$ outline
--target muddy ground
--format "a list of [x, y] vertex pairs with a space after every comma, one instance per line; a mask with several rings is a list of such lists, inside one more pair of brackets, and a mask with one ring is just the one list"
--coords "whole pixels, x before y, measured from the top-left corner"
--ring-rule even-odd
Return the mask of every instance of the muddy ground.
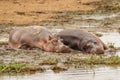
[[72, 15], [77, 15], [86, 14], [90, 13], [88, 14], [96, 13], [96, 11], [100, 14], [104, 12], [118, 12], [120, 7], [119, 0], [100, 0], [51, 0], [29, 0], [31, 1], [24, 0], [0, 0], [0, 24], [3, 25], [35, 25], [43, 25], [43, 23], [47, 23], [56, 22], [60, 23], [66, 22], [70, 22], [71, 19], [72, 21]]
[[10, 50], [6, 50], [5, 48], [7, 45], [8, 37], [9, 33], [13, 28], [18, 27], [27, 27], [31, 26], [35, 27], [36, 25], [39, 26], [45, 27], [51, 30], [63, 29], [72, 28], [84, 29], [96, 34], [99, 32], [111, 32], [115, 31], [120, 32], [120, 1], [118, 0], [52, 0], [54, 1], [48, 0], [0, 0], [0, 44], [1, 42], [0, 51], [0, 63], [6, 63], [4, 64], [13, 63], [23, 63], [33, 65], [53, 64], [62, 63], [66, 62], [68, 57], [86, 57], [92, 54], [83, 54], [82, 52], [78, 51], [74, 51], [74, 50], [70, 53], [51, 53], [43, 51], [39, 49], [27, 50], [16, 50], [18, 51]]

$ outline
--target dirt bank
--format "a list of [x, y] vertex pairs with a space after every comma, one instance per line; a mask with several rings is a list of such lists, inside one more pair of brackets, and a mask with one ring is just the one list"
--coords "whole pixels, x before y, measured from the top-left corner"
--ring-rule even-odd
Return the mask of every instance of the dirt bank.
[[[105, 1], [99, 0], [51, 0], [28, 0], [0, 0], [0, 24], [13, 25], [26, 25], [41, 24], [46, 21], [64, 21], [62, 22], [67, 21], [68, 18], [66, 17], [68, 16], [66, 12], [72, 12], [76, 13], [81, 12], [85, 12], [98, 10], [98, 8], [101, 9], [105, 8], [106, 9], [115, 9], [113, 10], [117, 9], [115, 8], [118, 2], [117, 0], [111, 1], [113, 0], [109, 0], [109, 2], [106, 0]], [[58, 17], [57, 18], [57, 19], [54, 18]]]

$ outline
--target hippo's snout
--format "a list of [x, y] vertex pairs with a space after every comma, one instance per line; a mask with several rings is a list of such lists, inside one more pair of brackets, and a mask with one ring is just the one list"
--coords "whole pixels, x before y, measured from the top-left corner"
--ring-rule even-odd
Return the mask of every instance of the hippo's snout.
[[100, 47], [95, 48], [95, 47], [91, 49], [90, 52], [90, 53], [103, 54], [104, 54], [104, 49]]
[[62, 45], [60, 46], [59, 47], [59, 48], [55, 51], [59, 53], [59, 52], [63, 53], [67, 53], [71, 52], [71, 50], [68, 46]]

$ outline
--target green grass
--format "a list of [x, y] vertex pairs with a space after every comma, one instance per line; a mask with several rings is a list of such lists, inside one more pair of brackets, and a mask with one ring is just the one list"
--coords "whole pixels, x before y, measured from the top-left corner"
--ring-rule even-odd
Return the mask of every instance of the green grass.
[[92, 55], [94, 56], [88, 57], [90, 58], [85, 58], [84, 61], [85, 64], [91, 64], [96, 65], [94, 64], [99, 64], [112, 65], [120, 64], [120, 57], [116, 56], [114, 56], [107, 58], [100, 56]]
[[[101, 55], [93, 54], [85, 57], [77, 56], [72, 55], [74, 56], [69, 56], [59, 57], [57, 57], [61, 55], [56, 55], [56, 57], [52, 55], [52, 57], [49, 56], [48, 58], [46, 54], [46, 56], [43, 57], [45, 58], [41, 58], [40, 64], [36, 66], [34, 65], [31, 66], [31, 65], [24, 64], [20, 63], [4, 64], [0, 64], [0, 72], [3, 73], [9, 72], [22, 73], [26, 72], [29, 73], [38, 71], [42, 71], [47, 70], [43, 67], [42, 69], [41, 66], [46, 65], [51, 65], [51, 66], [55, 65], [60, 62], [60, 63], [64, 63], [62, 64], [68, 67], [81, 68], [79, 67], [86, 68], [94, 67], [94, 65], [107, 65], [111, 66], [116, 65], [114, 66], [119, 65], [120, 65], [120, 57], [118, 56], [114, 56], [108, 57]], [[57, 67], [54, 68], [59, 70], [59, 68]]]
[[68, 58], [68, 62], [66, 63], [73, 63], [71, 64], [76, 63], [74, 64], [78, 63], [77, 64], [79, 63], [79, 65], [84, 65], [82, 64], [87, 65], [119, 65], [120, 63], [120, 57], [116, 56], [112, 56], [108, 58], [107, 58], [103, 56], [95, 55], [90, 56], [85, 58], [78, 58], [80, 57], [76, 58]]
[[120, 2], [115, 4], [117, 5], [116, 6], [119, 8], [120, 8]]
[[29, 68], [24, 64], [0, 64], [0, 72], [12, 72], [10, 71], [15, 72], [19, 72], [27, 70]]
[[29, 66], [25, 64], [19, 63], [15, 63], [13, 64], [0, 64], [0, 71], [1, 73], [12, 72], [17, 73], [28, 72], [32, 72], [30, 71], [34, 72], [38, 70], [44, 70], [42, 68], [34, 66]]
[[52, 65], [57, 64], [58, 60], [57, 58], [53, 57], [51, 58], [40, 60], [42, 61], [38, 64], [45, 65]]
[[108, 43], [109, 48], [115, 48], [114, 43]]

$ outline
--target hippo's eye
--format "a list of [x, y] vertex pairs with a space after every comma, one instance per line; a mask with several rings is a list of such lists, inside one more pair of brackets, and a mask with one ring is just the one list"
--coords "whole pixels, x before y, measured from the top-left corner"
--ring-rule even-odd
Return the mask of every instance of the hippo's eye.
[[86, 51], [91, 48], [90, 47], [90, 46], [85, 46], [84, 45], [83, 50]]
[[97, 44], [97, 42], [94, 42], [94, 44]]
[[58, 42], [58, 40], [54, 39], [56, 40], [51, 41], [54, 42]]
[[57, 45], [57, 42], [52, 42], [53, 45]]

